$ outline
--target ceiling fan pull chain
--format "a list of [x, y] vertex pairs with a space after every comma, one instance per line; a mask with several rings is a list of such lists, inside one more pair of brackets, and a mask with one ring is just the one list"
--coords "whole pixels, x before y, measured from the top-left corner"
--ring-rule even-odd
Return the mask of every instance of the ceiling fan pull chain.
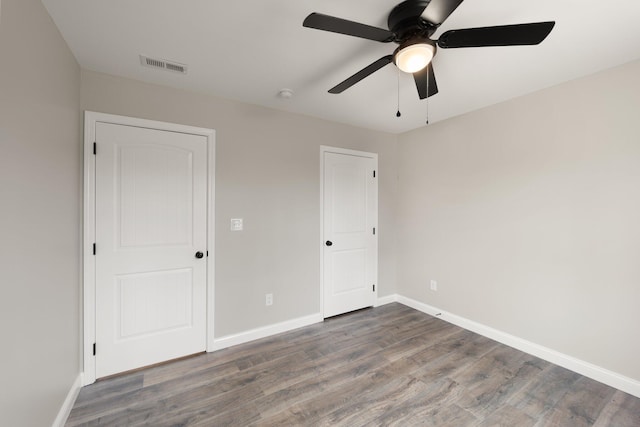
[[427, 85], [426, 83], [427, 89], [426, 108], [426, 123], [428, 126], [429, 122], [429, 76], [429, 68], [431, 65], [432, 64], [428, 64], [427, 67]]
[[396, 117], [401, 117], [400, 106], [400, 71], [401, 70], [397, 69], [397, 110]]

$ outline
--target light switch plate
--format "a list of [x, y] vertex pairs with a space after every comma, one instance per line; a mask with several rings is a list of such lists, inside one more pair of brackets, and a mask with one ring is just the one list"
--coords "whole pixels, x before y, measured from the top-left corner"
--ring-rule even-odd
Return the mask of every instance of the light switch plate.
[[243, 219], [241, 218], [234, 218], [236, 219], [231, 219], [230, 226], [230, 230], [233, 231], [242, 231], [243, 229]]

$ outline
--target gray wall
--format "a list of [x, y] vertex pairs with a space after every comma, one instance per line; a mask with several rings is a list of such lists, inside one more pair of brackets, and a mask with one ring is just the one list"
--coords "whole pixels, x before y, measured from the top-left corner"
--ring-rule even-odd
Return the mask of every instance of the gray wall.
[[[216, 129], [216, 279], [215, 336], [220, 337], [320, 312], [320, 241], [319, 146], [324, 145], [355, 149], [378, 153], [380, 174], [379, 189], [380, 216], [379, 221], [379, 296], [395, 294], [395, 201], [397, 177], [396, 164], [397, 136], [357, 128], [199, 94], [168, 88], [83, 70], [81, 87], [82, 109]], [[230, 218], [244, 218], [244, 232], [229, 232]], [[265, 293], [274, 293], [274, 306], [265, 307]]]
[[81, 122], [79, 103], [80, 69], [39, 0], [3, 0], [0, 28], [0, 335], [2, 342], [0, 353], [0, 426], [44, 426], [52, 423], [81, 368], [79, 354], [80, 318], [79, 274], [80, 270]]
[[[640, 381], [638, 326], [640, 322], [640, 134], [640, 62], [635, 62], [401, 135], [399, 139], [399, 192], [398, 293], [619, 373]], [[429, 292], [429, 279], [438, 280], [439, 291]]]

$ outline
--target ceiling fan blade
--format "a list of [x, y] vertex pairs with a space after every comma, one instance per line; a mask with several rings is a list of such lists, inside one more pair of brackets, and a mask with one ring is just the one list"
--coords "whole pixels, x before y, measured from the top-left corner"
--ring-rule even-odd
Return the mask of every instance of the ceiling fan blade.
[[538, 44], [546, 38], [555, 25], [555, 21], [487, 27], [452, 30], [445, 32], [438, 41], [439, 48], [455, 48], [474, 47], [497, 46], [532, 45]]
[[[420, 100], [434, 95], [438, 93], [438, 89], [433, 69], [433, 65], [431, 62], [428, 66], [417, 72], [413, 74]], [[427, 82], [428, 84], [428, 97], [427, 95]]]
[[442, 24], [464, 0], [431, 0], [421, 15], [422, 18], [436, 25]]
[[329, 93], [336, 94], [340, 93], [352, 86], [373, 73], [385, 66], [393, 61], [393, 55], [389, 55], [379, 59], [356, 73], [334, 87], [329, 90]]
[[312, 13], [304, 19], [303, 26], [305, 27], [338, 33], [381, 42], [391, 42], [394, 38], [394, 33], [387, 30], [339, 18], [317, 13]]

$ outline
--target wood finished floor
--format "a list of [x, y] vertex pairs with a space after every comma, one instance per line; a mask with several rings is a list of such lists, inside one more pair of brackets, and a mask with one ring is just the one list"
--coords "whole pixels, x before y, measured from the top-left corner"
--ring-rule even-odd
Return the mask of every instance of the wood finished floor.
[[411, 426], [555, 426], [568, 427], [591, 426], [640, 427], [640, 399], [514, 349], [399, 304], [395, 303], [330, 319], [322, 323], [227, 349], [186, 359], [101, 381], [81, 389], [66, 426], [291, 426], [371, 426], [382, 425]]

